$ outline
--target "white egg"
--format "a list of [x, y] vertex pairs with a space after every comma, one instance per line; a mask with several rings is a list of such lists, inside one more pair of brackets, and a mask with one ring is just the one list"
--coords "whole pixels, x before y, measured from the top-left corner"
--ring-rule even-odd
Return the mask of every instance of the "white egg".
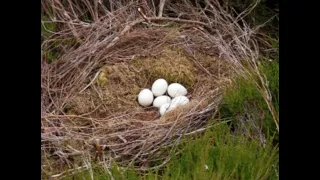
[[155, 98], [153, 102], [153, 106], [159, 108], [164, 104], [169, 103], [171, 103], [171, 99], [170, 97], [166, 95], [161, 95], [163, 96], [159, 96]]
[[177, 106], [181, 106], [186, 104], [189, 103], [189, 99], [185, 96], [178, 96], [174, 98], [171, 103]]
[[151, 89], [154, 95], [155, 96], [159, 96], [164, 95], [167, 90], [168, 86], [168, 84], [166, 80], [162, 79], [159, 79], [155, 81], [152, 86], [152, 89]]
[[138, 98], [138, 100], [139, 104], [146, 107], [146, 106], [150, 106], [152, 104], [154, 97], [152, 92], [150, 92], [152, 91], [148, 89], [144, 89], [139, 93]]
[[172, 97], [183, 96], [187, 95], [187, 89], [182, 85], [178, 83], [173, 83], [169, 85], [168, 90], [168, 94]]
[[170, 104], [171, 103], [165, 103], [167, 104], [163, 104], [159, 109], [159, 112], [162, 117], [164, 115], [166, 111], [168, 111]]
[[169, 103], [165, 103], [167, 104], [163, 104], [159, 109], [160, 115], [162, 116], [167, 112], [175, 108], [176, 106], [176, 105]]

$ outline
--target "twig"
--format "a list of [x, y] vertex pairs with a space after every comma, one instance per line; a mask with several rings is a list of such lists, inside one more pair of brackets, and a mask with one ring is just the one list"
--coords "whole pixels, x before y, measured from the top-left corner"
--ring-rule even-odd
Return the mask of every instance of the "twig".
[[164, 7], [165, 3], [166, 0], [160, 0], [159, 7], [158, 17], [162, 17]]
[[95, 80], [98, 76], [100, 74], [101, 70], [99, 70], [95, 75], [89, 84], [80, 91], [79, 94], [83, 94], [81, 93], [86, 90]]
[[207, 129], [209, 129], [215, 127], [220, 124], [222, 123], [226, 123], [231, 121], [232, 120], [228, 120], [214, 125], [213, 126], [209, 126], [205, 128], [201, 128], [196, 130], [189, 133], [184, 134], [186, 135], [190, 135], [205, 131]]

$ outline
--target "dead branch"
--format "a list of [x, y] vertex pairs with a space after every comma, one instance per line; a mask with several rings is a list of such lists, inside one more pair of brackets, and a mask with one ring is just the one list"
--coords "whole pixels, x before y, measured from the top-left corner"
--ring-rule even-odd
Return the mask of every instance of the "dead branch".
[[166, 0], [160, 0], [159, 7], [158, 17], [162, 17], [164, 7], [165, 3]]

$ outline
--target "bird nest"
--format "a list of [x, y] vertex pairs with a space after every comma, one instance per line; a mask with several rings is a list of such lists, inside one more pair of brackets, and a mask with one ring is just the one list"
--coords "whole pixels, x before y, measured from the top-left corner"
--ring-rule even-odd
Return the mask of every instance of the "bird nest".
[[[71, 87], [64, 87], [61, 91], [67, 93], [63, 95], [51, 87], [47, 89], [48, 96], [42, 100], [48, 100], [46, 109], [52, 112], [43, 114], [42, 121], [42, 147], [45, 155], [50, 155], [59, 159], [61, 163], [66, 165], [75, 163], [75, 156], [86, 155], [93, 159], [113, 159], [123, 165], [133, 162], [136, 167], [146, 166], [143, 162], [152, 163], [153, 159], [166, 158], [166, 154], [160, 149], [172, 147], [185, 134], [191, 133], [205, 126], [207, 121], [214, 115], [221, 100], [220, 88], [230, 75], [230, 69], [226, 63], [214, 56], [206, 55], [201, 53], [191, 56], [186, 51], [183, 46], [174, 44], [178, 41], [166, 42], [157, 47], [149, 48], [148, 52], [154, 52], [158, 54], [144, 54], [124, 51], [124, 49], [142, 49], [151, 41], [147, 38], [154, 38], [157, 32], [161, 36], [172, 36], [172, 31], [166, 30], [147, 29], [142, 32], [133, 32], [123, 38], [118, 47], [111, 51], [122, 51], [132, 58], [118, 61], [119, 57], [113, 58], [109, 57], [96, 64], [97, 68], [92, 68], [92, 72], [86, 73], [87, 79], [83, 81], [82, 87], [77, 90]], [[137, 101], [137, 94], [144, 88], [151, 88], [152, 83], [159, 78], [164, 78], [170, 83], [177, 82], [183, 84], [188, 90], [189, 103], [167, 113], [161, 117], [158, 108], [150, 107], [141, 107]], [[76, 81], [77, 76], [87, 70], [79, 64], [79, 70], [67, 71], [65, 78], [60, 78], [57, 70], [48, 81], [54, 82], [55, 78], [59, 78], [61, 85], [69, 85], [61, 81], [70, 81], [69, 77], [73, 77], [72, 82]], [[48, 71], [52, 65], [61, 69], [66, 61], [45, 65]], [[137, 43], [134, 39], [147, 39]], [[126, 47], [131, 43], [130, 48]]]

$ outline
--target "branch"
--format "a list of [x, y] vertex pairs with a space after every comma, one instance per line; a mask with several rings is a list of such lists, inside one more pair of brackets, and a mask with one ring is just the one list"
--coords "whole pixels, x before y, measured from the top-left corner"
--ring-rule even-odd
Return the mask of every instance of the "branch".
[[[209, 30], [212, 31], [212, 27], [208, 26], [208, 24], [203, 22], [190, 20], [181, 19], [177, 18], [163, 17], [162, 16], [162, 12], [160, 17], [160, 15], [157, 16], [159, 17], [148, 17], [142, 12], [141, 8], [138, 8], [138, 11], [143, 18], [149, 23], [151, 22], [164, 21], [171, 21], [175, 22], [184, 23], [195, 24], [203, 26], [207, 29], [211, 29]], [[164, 4], [165, 1], [166, 0], [162, 0]]]
[[119, 35], [115, 37], [107, 47], [107, 49], [108, 49], [113, 46], [120, 40], [120, 36], [124, 35], [127, 32], [132, 28], [138, 24], [142, 23], [142, 22], [146, 21], [150, 24], [151, 22], [166, 21], [170, 21], [174, 22], [183, 23], [194, 24], [202, 26], [211, 33], [213, 33], [215, 32], [213, 28], [211, 27], [206, 23], [198, 21], [188, 20], [176, 18], [164, 17], [148, 17], [142, 12], [141, 8], [138, 8], [138, 11], [143, 18], [144, 19], [139, 19], [127, 24], [124, 28], [119, 34]]
[[163, 11], [163, 10], [165, 3], [166, 0], [160, 0], [159, 8], [158, 17], [162, 17]]

